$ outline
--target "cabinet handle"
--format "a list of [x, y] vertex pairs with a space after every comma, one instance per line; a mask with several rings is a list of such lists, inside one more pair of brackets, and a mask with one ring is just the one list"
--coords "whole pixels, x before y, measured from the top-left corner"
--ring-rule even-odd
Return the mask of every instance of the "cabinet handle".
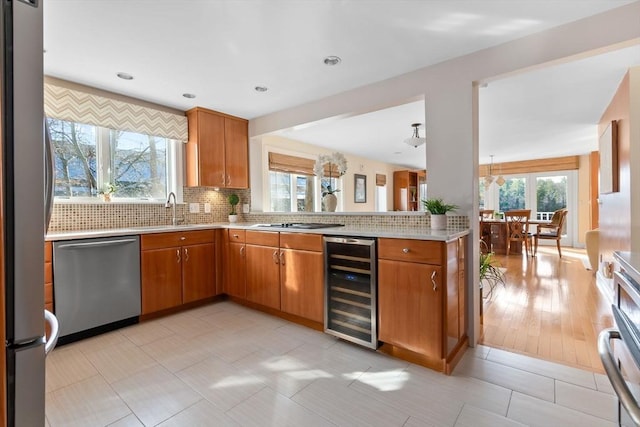
[[181, 242], [182, 241], [186, 240], [186, 237], [182, 236], [183, 237], [180, 237]]
[[433, 285], [433, 291], [436, 291], [437, 289], [437, 284], [435, 278], [436, 280], [437, 271], [434, 270], [431, 275], [431, 281]]
[[284, 253], [282, 252], [280, 252], [280, 265], [285, 265]]
[[244, 256], [245, 252], [245, 248], [246, 247], [242, 246], [240, 248], [240, 255], [243, 256]]
[[233, 237], [237, 239], [239, 238], [239, 235], [237, 234], [233, 234], [232, 238]]
[[177, 259], [177, 263], [180, 263], [181, 261], [181, 256], [180, 249], [177, 249], [176, 251]]
[[275, 263], [275, 264], [279, 264], [278, 253], [277, 249], [276, 251], [273, 252], [273, 259]]
[[225, 181], [225, 175], [223, 171], [221, 174], [222, 185], [224, 186], [226, 184]]
[[228, 186], [232, 185], [231, 184], [231, 179], [230, 175], [227, 175], [226, 184]]
[[404, 248], [403, 247], [402, 252], [406, 254], [410, 252], [410, 249], [408, 248]]
[[189, 261], [189, 257], [188, 250], [187, 248], [184, 248], [185, 258], [185, 262], [188, 262]]

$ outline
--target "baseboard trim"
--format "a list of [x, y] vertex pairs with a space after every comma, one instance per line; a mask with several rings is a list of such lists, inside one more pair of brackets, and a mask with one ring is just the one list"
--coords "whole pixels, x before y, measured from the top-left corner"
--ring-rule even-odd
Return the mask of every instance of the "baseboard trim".
[[597, 271], [596, 276], [596, 285], [601, 294], [606, 298], [609, 304], [613, 304], [614, 296], [613, 279], [609, 279], [604, 276], [600, 271]]

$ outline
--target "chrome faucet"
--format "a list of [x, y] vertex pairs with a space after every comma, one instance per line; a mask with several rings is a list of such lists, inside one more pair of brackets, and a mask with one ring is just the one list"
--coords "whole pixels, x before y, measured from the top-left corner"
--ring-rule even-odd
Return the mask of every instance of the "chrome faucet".
[[[167, 208], [171, 207], [172, 209], [172, 225], [174, 226], [178, 225], [178, 221], [176, 217], [176, 196], [174, 192], [170, 192], [168, 196], [168, 198], [165, 204], [165, 208]], [[171, 199], [173, 195], [173, 204], [171, 204]]]

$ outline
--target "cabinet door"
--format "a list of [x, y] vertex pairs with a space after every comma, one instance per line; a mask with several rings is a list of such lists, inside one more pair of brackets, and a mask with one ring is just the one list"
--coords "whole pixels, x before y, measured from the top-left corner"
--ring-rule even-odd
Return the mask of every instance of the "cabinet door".
[[181, 284], [182, 258], [182, 253], [180, 248], [169, 248], [163, 249], [150, 250], [141, 252], [141, 280], [142, 314], [147, 314], [168, 308], [177, 306], [182, 303], [182, 288]]
[[186, 149], [186, 173], [188, 186], [208, 186], [223, 187], [225, 180], [224, 149], [224, 117], [211, 112], [195, 109], [187, 113], [189, 125], [189, 139]]
[[[379, 340], [434, 358], [442, 358], [442, 285], [441, 268], [432, 265], [385, 260], [378, 260], [378, 288]], [[435, 281], [435, 291], [432, 279]]]
[[225, 158], [226, 180], [225, 186], [228, 188], [248, 188], [249, 184], [248, 179], [248, 121], [233, 119], [226, 117], [224, 123], [225, 145]]
[[315, 252], [299, 250], [281, 249], [282, 259], [280, 267], [281, 271], [281, 310], [285, 312], [318, 322], [324, 322], [324, 255], [320, 252]]
[[215, 248], [213, 243], [191, 245], [182, 247], [183, 258], [182, 269], [182, 302], [186, 303], [214, 296], [216, 291], [215, 286]]
[[226, 280], [226, 293], [229, 295], [244, 299], [246, 299], [246, 270], [245, 245], [242, 243], [237, 243], [229, 242], [227, 254], [227, 267], [225, 276]]
[[279, 251], [277, 247], [272, 247], [252, 245], [246, 244], [246, 264], [247, 268], [246, 287], [246, 299], [253, 302], [280, 310], [280, 290]]

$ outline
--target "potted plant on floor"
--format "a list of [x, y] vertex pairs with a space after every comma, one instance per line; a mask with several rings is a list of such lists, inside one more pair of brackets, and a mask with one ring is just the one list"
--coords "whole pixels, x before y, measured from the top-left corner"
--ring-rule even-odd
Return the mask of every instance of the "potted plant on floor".
[[240, 200], [238, 195], [234, 193], [233, 193], [228, 196], [227, 200], [231, 206], [231, 210], [228, 217], [230, 223], [234, 223], [237, 222], [237, 215], [236, 206], [239, 202]]
[[[491, 295], [496, 285], [501, 284], [505, 287], [505, 278], [503, 270], [500, 268], [499, 263], [495, 260], [493, 252], [489, 252], [486, 244], [484, 241], [480, 241], [481, 248], [479, 260], [479, 272], [480, 286], [483, 298], [489, 298]], [[488, 288], [488, 292], [486, 294], [483, 290]]]
[[437, 230], [443, 230], [447, 228], [446, 213], [455, 210], [459, 208], [457, 205], [444, 203], [442, 198], [435, 198], [431, 199], [422, 200], [423, 205], [426, 210], [430, 212], [431, 216], [430, 220], [431, 222], [431, 228]]

